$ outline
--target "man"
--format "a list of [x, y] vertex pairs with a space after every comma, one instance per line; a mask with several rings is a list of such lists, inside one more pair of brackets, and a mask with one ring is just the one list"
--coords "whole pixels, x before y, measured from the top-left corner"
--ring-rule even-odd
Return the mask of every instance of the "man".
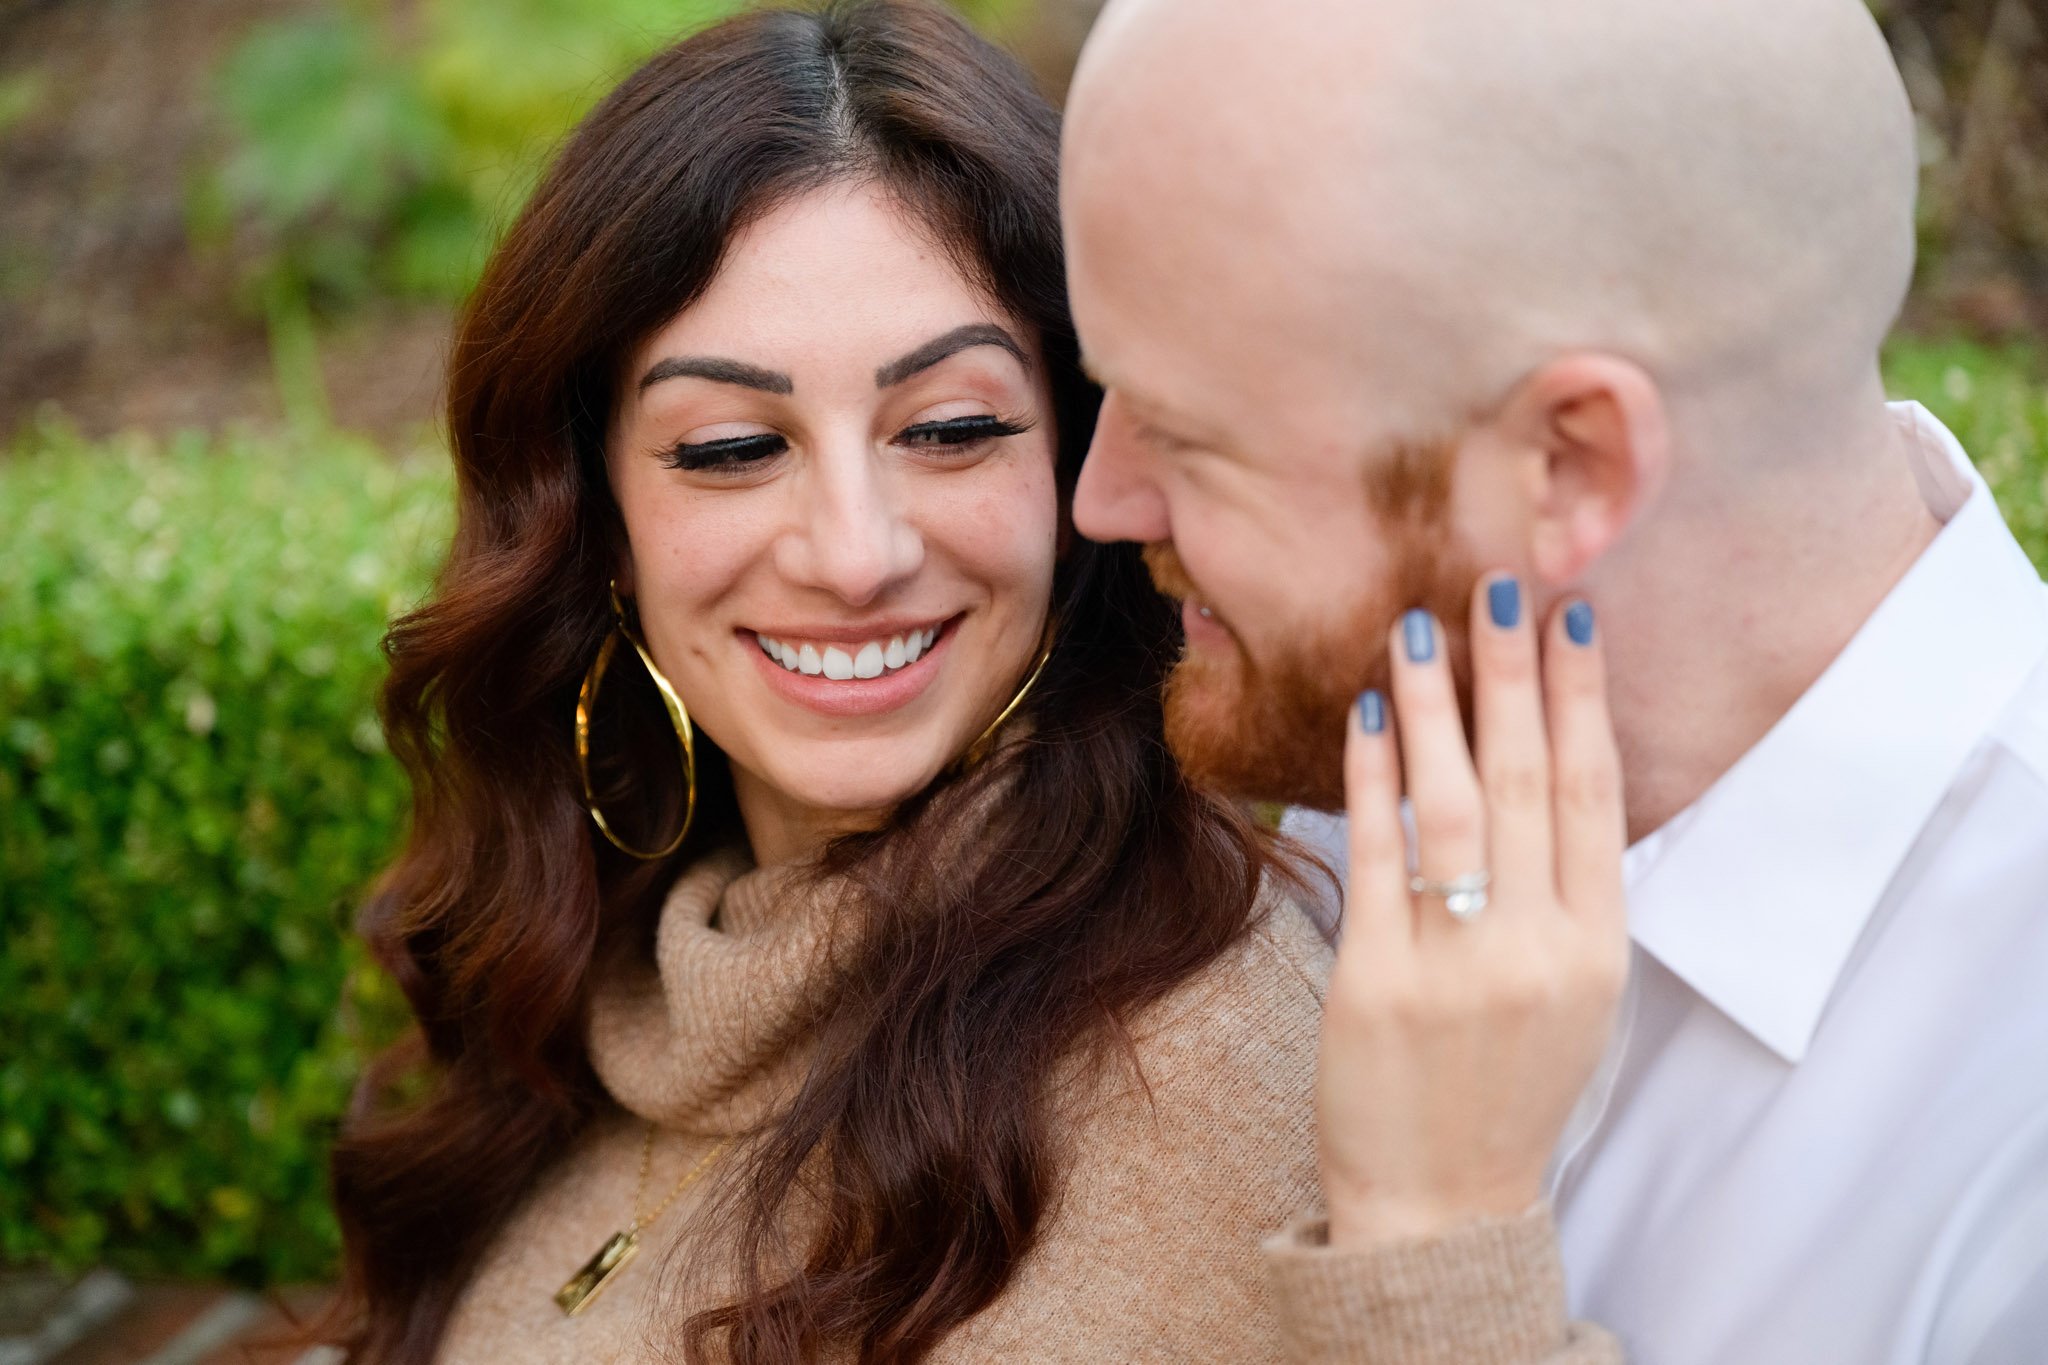
[[1566, 1130], [1549, 1175], [1575, 1312], [1606, 1325], [1641, 1363], [1922, 1362], [1993, 1365], [2048, 1359], [2048, 596], [1953, 438], [1915, 405], [1886, 405], [1876, 356], [1912, 276], [1916, 137], [1900, 78], [1860, 0], [1117, 0], [1089, 42], [1071, 94], [1064, 179], [1075, 319], [1107, 400], [1074, 507], [1085, 535], [1143, 542], [1160, 583], [1209, 624], [1169, 689], [1169, 735], [1194, 774], [1247, 797], [1338, 807], [1346, 710], [1362, 687], [1385, 688], [1388, 630], [1407, 607], [1433, 608], [1461, 661], [1463, 605], [1481, 569], [1519, 574], [1537, 611], [1583, 592], [1598, 608], [1626, 789], [1631, 980], [1616, 1039]]

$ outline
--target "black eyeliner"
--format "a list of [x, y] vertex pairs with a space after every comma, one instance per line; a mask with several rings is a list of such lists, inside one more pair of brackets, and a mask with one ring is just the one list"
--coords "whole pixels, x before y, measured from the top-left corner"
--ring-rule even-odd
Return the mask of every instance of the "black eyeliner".
[[940, 447], [963, 445], [1022, 434], [1029, 429], [1028, 425], [1020, 425], [998, 417], [979, 415], [916, 425], [906, 429], [898, 439], [909, 438], [911, 444]]
[[677, 443], [662, 454], [662, 462], [669, 468], [696, 471], [754, 463], [781, 453], [787, 448], [787, 441], [779, 435], [755, 434], [699, 443]]
[[[695, 472], [735, 468], [760, 462], [785, 452], [789, 444], [781, 435], [762, 433], [698, 443], [678, 443], [659, 454], [665, 467]], [[1026, 433], [1031, 427], [991, 415], [977, 415], [914, 425], [900, 432], [897, 439], [914, 446], [935, 449], [952, 449]]]

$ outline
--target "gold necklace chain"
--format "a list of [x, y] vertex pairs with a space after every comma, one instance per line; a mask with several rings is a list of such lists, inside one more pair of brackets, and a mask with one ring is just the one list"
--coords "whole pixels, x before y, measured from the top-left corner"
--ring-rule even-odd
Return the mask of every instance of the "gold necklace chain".
[[656, 1127], [651, 1121], [646, 1132], [633, 1202], [633, 1218], [626, 1228], [614, 1234], [569, 1281], [555, 1293], [554, 1300], [566, 1316], [575, 1316], [588, 1306], [637, 1252], [640, 1231], [661, 1215], [671, 1203], [693, 1184], [730, 1145], [731, 1139], [722, 1140], [686, 1171], [666, 1197], [654, 1209], [643, 1215], [639, 1211], [650, 1170]]
[[636, 1232], [650, 1224], [678, 1197], [695, 1182], [715, 1159], [720, 1156], [729, 1144], [729, 1139], [719, 1142], [683, 1174], [669, 1194], [652, 1210], [643, 1216], [638, 1212], [651, 1167], [651, 1158], [657, 1126], [651, 1121], [647, 1128], [633, 1202], [634, 1216], [628, 1228], [628, 1232]]

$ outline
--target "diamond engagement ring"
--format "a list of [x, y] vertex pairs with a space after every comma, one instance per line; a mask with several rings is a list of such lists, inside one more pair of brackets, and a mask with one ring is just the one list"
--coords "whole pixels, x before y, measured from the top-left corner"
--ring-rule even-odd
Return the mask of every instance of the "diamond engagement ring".
[[1448, 912], [1460, 922], [1468, 922], [1478, 916], [1488, 905], [1488, 890], [1491, 880], [1490, 872], [1484, 870], [1441, 882], [1416, 876], [1411, 879], [1411, 891], [1414, 895], [1441, 897]]

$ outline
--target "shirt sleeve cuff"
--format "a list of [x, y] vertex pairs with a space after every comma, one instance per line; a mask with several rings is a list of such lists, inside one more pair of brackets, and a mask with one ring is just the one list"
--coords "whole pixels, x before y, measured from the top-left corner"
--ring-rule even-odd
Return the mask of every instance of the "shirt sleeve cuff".
[[1574, 1343], [1595, 1346], [1575, 1333], [1567, 1317], [1563, 1270], [1549, 1206], [1542, 1202], [1520, 1216], [1482, 1220], [1436, 1237], [1352, 1251], [1330, 1249], [1326, 1218], [1299, 1219], [1263, 1244], [1285, 1358], [1293, 1362], [1366, 1362], [1376, 1365], [1525, 1365], [1535, 1362], [1619, 1360], [1611, 1349], [1577, 1350]]

